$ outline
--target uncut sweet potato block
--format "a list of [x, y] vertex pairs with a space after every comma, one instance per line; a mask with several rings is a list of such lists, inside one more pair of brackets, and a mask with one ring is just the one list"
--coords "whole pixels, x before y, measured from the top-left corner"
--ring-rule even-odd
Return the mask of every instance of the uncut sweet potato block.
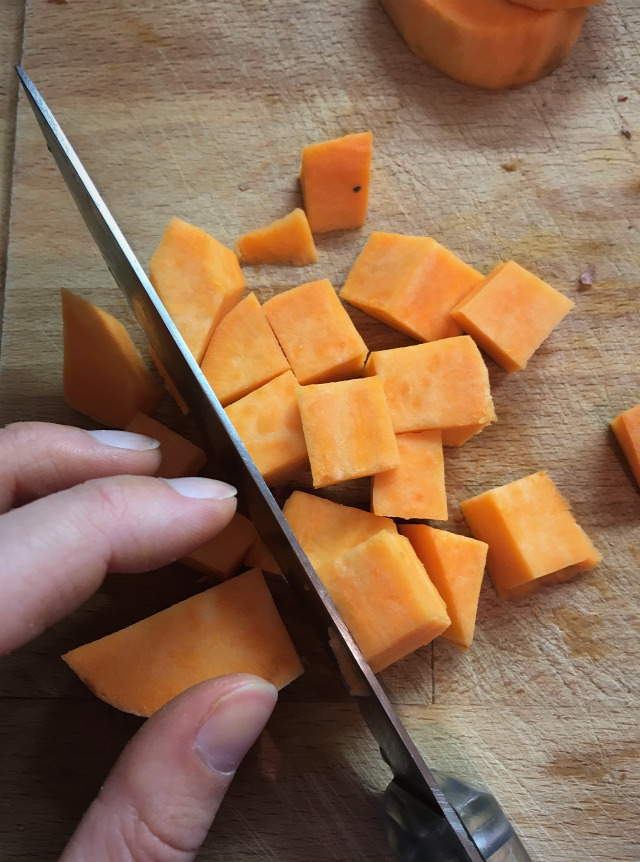
[[149, 716], [187, 688], [207, 679], [235, 672], [256, 674], [281, 689], [304, 671], [260, 571], [250, 570], [224, 583], [203, 592], [115, 633], [66, 653], [62, 658], [88, 687], [99, 697], [119, 709], [141, 716]]
[[368, 350], [328, 278], [301, 285], [276, 295], [265, 302], [262, 308], [284, 352], [299, 383], [303, 385], [336, 381], [360, 375]]
[[611, 422], [611, 426], [633, 473], [636, 480], [640, 485], [640, 404], [621, 413]]
[[297, 394], [314, 487], [318, 488], [344, 481], [374, 474], [397, 466], [399, 462], [398, 448], [381, 380], [375, 377], [298, 387]]
[[397, 533], [397, 528], [393, 520], [360, 509], [335, 502], [315, 495], [300, 491], [294, 491], [284, 504], [283, 513], [297, 539], [315, 569], [360, 544], [380, 531]]
[[250, 293], [225, 315], [214, 331], [201, 364], [202, 371], [222, 406], [227, 406], [289, 370], [290, 366], [254, 293]]
[[399, 434], [432, 429], [441, 429], [443, 445], [459, 446], [496, 418], [491, 395], [487, 368], [476, 344], [469, 336], [459, 336], [422, 344], [371, 352], [365, 367], [365, 376], [376, 375], [382, 380], [395, 432]]
[[357, 546], [319, 567], [317, 573], [366, 660], [374, 672], [378, 672], [409, 653], [430, 642], [450, 625], [445, 603], [432, 583], [409, 542], [405, 537], [382, 530]]
[[253, 265], [258, 264], [287, 263], [296, 266], [311, 265], [319, 260], [306, 214], [303, 209], [297, 208], [290, 213], [266, 226], [242, 235], [236, 242], [235, 251], [241, 264]]
[[240, 301], [246, 285], [236, 254], [201, 229], [174, 217], [167, 227], [150, 261], [150, 279], [166, 309], [197, 362], [201, 362], [214, 329], [229, 310]]
[[275, 484], [293, 476], [308, 467], [308, 456], [297, 397], [299, 386], [292, 371], [288, 371], [226, 407], [226, 413], [267, 484]]
[[125, 428], [125, 430], [149, 436], [160, 441], [161, 463], [156, 475], [167, 479], [194, 475], [206, 464], [206, 455], [201, 448], [158, 421], [142, 413], [138, 413]]
[[373, 232], [354, 264], [340, 292], [341, 298], [390, 326], [407, 334], [420, 341], [430, 341], [462, 334], [462, 330], [449, 313], [483, 278], [482, 274], [468, 265], [432, 238], [377, 232]]
[[541, 583], [567, 580], [579, 572], [592, 568], [601, 561], [601, 557], [575, 519], [565, 501], [551, 479], [543, 470], [461, 502], [461, 509], [474, 537], [488, 544], [487, 567], [499, 597], [525, 594], [538, 588]]
[[378, 473], [372, 479], [371, 507], [374, 514], [405, 519], [425, 519], [446, 520], [448, 515], [441, 430], [437, 429], [396, 435], [400, 459], [398, 466], [391, 470]]
[[123, 429], [138, 412], [152, 412], [160, 399], [162, 392], [155, 382], [124, 326], [112, 315], [63, 287], [61, 291], [64, 342], [63, 387], [65, 399], [72, 408], [106, 426]]
[[561, 293], [513, 261], [509, 261], [498, 266], [453, 310], [452, 316], [467, 333], [473, 337], [480, 347], [508, 372], [524, 369], [532, 355], [575, 304]]
[[408, 524], [400, 526], [400, 533], [408, 538], [436, 588], [445, 602], [451, 625], [442, 633], [442, 637], [462, 649], [468, 649], [473, 639], [481, 586], [485, 568], [488, 546], [485, 542], [422, 524]]
[[525, 7], [509, 0], [381, 0], [382, 5], [406, 43], [414, 53], [448, 76], [463, 83], [489, 89], [504, 89], [537, 80], [549, 74], [564, 62], [580, 35], [586, 12], [584, 8], [559, 9], [555, 11], [542, 11]]
[[368, 131], [305, 146], [302, 151], [300, 181], [305, 210], [312, 233], [359, 227], [364, 223], [367, 211], [370, 183], [372, 148], [372, 133]]

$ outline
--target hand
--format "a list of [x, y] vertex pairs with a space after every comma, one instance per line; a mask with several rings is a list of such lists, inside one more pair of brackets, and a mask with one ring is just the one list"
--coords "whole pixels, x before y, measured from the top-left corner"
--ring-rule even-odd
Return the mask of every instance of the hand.
[[[164, 565], [203, 544], [229, 522], [235, 511], [235, 488], [219, 481], [199, 477], [171, 480], [152, 478], [160, 460], [156, 440], [122, 431], [92, 431], [42, 423], [17, 423], [0, 432], [0, 654], [16, 648], [77, 607], [97, 589], [107, 571], [138, 572]], [[195, 857], [238, 765], [266, 723], [278, 697], [274, 687], [255, 676], [236, 674], [202, 683], [183, 693], [154, 715], [131, 740], [62, 855], [61, 862], [142, 862], [187, 862]]]

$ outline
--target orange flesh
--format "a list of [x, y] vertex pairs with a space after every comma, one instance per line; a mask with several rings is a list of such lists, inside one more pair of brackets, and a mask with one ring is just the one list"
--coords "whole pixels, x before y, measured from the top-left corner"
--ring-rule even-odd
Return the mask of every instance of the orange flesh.
[[481, 348], [506, 370], [510, 372], [523, 369], [532, 355], [574, 305], [572, 301], [543, 281], [514, 262], [510, 261], [500, 265], [452, 312], [453, 317], [467, 333], [471, 335]]
[[305, 469], [309, 463], [296, 392], [300, 388], [292, 371], [288, 371], [227, 407], [226, 412], [230, 420], [266, 482], [272, 484], [282, 481]]
[[328, 279], [318, 281], [307, 283], [276, 295], [263, 304], [263, 310], [300, 384], [322, 383], [340, 380], [359, 375], [363, 367], [368, 350]]
[[140, 716], [149, 716], [187, 688], [211, 678], [235, 672], [256, 674], [281, 689], [303, 672], [302, 666], [275, 606], [261, 572], [251, 570], [111, 635], [68, 652], [63, 658], [71, 668], [96, 695], [117, 708]]
[[237, 574], [245, 561], [246, 554], [257, 538], [257, 533], [252, 522], [237, 511], [227, 526], [204, 545], [182, 558], [181, 562], [201, 572], [214, 580], [226, 580]]
[[580, 34], [586, 13], [584, 7], [554, 11], [540, 11], [506, 0], [389, 0], [381, 0], [382, 5], [403, 38], [413, 52], [450, 77], [463, 83], [490, 89], [501, 89], [526, 83], [544, 77], [564, 62]]
[[378, 672], [409, 653], [430, 642], [450, 625], [445, 603], [430, 580], [407, 539], [399, 535], [383, 531], [317, 569], [318, 575], [372, 670]]
[[636, 480], [640, 485], [640, 404], [620, 414], [611, 422], [611, 426], [621, 447]]
[[545, 472], [541, 471], [461, 502], [461, 509], [474, 537], [489, 544], [487, 567], [499, 596], [509, 595], [512, 590], [533, 581], [562, 572], [565, 579], [600, 562], [601, 557], [577, 523], [558, 490]]
[[459, 445], [495, 419], [487, 369], [478, 348], [469, 336], [460, 336], [427, 343], [372, 352], [365, 366], [365, 374], [379, 376], [383, 384], [396, 434], [439, 428], [443, 430], [443, 445]]
[[283, 512], [291, 528], [314, 568], [318, 568], [368, 539], [380, 531], [397, 532], [395, 524], [391, 519], [379, 516], [354, 507], [346, 506], [318, 496], [295, 490], [283, 506]]
[[287, 371], [290, 367], [255, 295], [250, 293], [227, 313], [214, 331], [201, 364], [202, 371], [222, 405], [226, 406]]
[[481, 585], [484, 573], [488, 548], [486, 543], [421, 524], [413, 524], [400, 526], [400, 533], [408, 538], [436, 588], [445, 601], [451, 624], [443, 633], [442, 637], [463, 649], [468, 649], [473, 639]]
[[236, 243], [235, 250], [241, 264], [253, 265], [258, 264], [289, 263], [296, 266], [310, 265], [319, 261], [313, 238], [305, 212], [301, 209], [297, 208], [286, 216], [276, 220], [267, 226], [241, 236]]
[[336, 139], [307, 146], [302, 149], [300, 180], [306, 214], [312, 233], [360, 227], [366, 219], [370, 182], [372, 146], [372, 132], [352, 134]]
[[174, 399], [179, 408], [184, 415], [188, 415], [190, 411], [188, 406], [170, 377], [158, 355], [150, 343], [148, 347], [150, 354], [157, 369], [164, 382], [165, 387]]
[[375, 474], [372, 484], [372, 510], [375, 514], [404, 519], [427, 519], [444, 520], [448, 518], [441, 430], [422, 431], [396, 435], [400, 458], [400, 463], [395, 469]]
[[138, 413], [127, 426], [125, 430], [145, 435], [159, 440], [162, 460], [160, 467], [156, 475], [163, 478], [174, 478], [194, 475], [206, 464], [206, 455], [202, 449], [156, 420], [142, 413]]
[[66, 289], [61, 290], [64, 336], [63, 386], [65, 398], [71, 407], [103, 425], [123, 429], [138, 412], [153, 412], [160, 398], [161, 393], [124, 326], [110, 314]]
[[299, 387], [297, 392], [305, 438], [310, 462], [314, 487], [318, 488], [394, 468], [399, 462], [398, 449], [382, 383], [379, 378], [372, 377]]
[[231, 308], [240, 301], [246, 285], [239, 263], [234, 253], [201, 229], [174, 217], [169, 224], [150, 262], [150, 279], [166, 309], [198, 363], [200, 364], [214, 329]]
[[421, 341], [430, 341], [462, 334], [460, 327], [452, 318], [450, 312], [484, 276], [465, 263], [448, 250], [431, 238], [373, 232], [354, 264], [340, 293], [341, 298], [387, 324]]

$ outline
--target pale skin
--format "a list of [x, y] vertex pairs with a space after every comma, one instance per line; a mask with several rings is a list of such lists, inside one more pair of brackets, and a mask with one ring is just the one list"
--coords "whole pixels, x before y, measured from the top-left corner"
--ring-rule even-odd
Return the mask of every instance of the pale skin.
[[[235, 489], [224, 483], [198, 477], [168, 481], [152, 478], [161, 459], [155, 440], [117, 431], [93, 432], [45, 423], [18, 423], [0, 430], [0, 654], [14, 650], [75, 609], [99, 587], [107, 571], [138, 573], [164, 565], [204, 543], [228, 523], [236, 508]], [[186, 862], [195, 858], [242, 757], [252, 745], [270, 716], [278, 696], [275, 688], [257, 677], [237, 674], [203, 682], [183, 693], [149, 719], [129, 742], [59, 859], [65, 862]]]

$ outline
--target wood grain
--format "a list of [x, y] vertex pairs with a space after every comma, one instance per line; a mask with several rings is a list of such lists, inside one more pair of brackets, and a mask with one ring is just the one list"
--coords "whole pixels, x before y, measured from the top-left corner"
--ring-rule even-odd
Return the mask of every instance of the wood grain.
[[[475, 644], [466, 655], [439, 641], [383, 672], [382, 680], [430, 763], [491, 787], [512, 818], [536, 862], [595, 862], [640, 859], [638, 720], [640, 701], [640, 495], [607, 426], [613, 416], [640, 401], [638, 290], [640, 279], [640, 91], [638, 87], [639, 9], [629, 1], [611, 0], [590, 10], [582, 37], [565, 68], [533, 85], [497, 94], [465, 88], [432, 71], [406, 49], [375, 0], [312, 4], [297, 0], [187, 3], [71, 0], [65, 4], [27, 0], [23, 63], [60, 121], [145, 266], [172, 214], [197, 223], [225, 243], [300, 204], [297, 176], [300, 148], [309, 142], [371, 128], [375, 151], [370, 214], [364, 229], [318, 237], [319, 263], [303, 270], [268, 266], [246, 269], [249, 286], [262, 298], [304, 281], [328, 276], [338, 289], [371, 229], [432, 235], [481, 271], [513, 257], [574, 299], [577, 306], [534, 356], [526, 371], [508, 376], [488, 360], [498, 421], [459, 450], [446, 451], [446, 470], [451, 516], [446, 528], [466, 533], [458, 501], [538, 469], [548, 470], [605, 559], [599, 569], [525, 599], [498, 602], [489, 581], [483, 585]], [[137, 578], [115, 576], [77, 613], [0, 664], [2, 783], [0, 787], [0, 857], [13, 860], [54, 859], [127, 738], [140, 723], [94, 700], [58, 659], [60, 652], [152, 612], [196, 589], [194, 574], [176, 566]], [[285, 691], [269, 728], [241, 770], [200, 857], [204, 860], [389, 860], [376, 801], [389, 777], [370, 737], [323, 655], [308, 637], [308, 673]], [[145, 346], [71, 201], [23, 99], [19, 105], [0, 368], [0, 423], [26, 418], [89, 425], [62, 399], [59, 288], [68, 286], [129, 322], [138, 345]], [[409, 343], [405, 338], [355, 310], [349, 310], [371, 348]], [[366, 506], [369, 485], [362, 480], [330, 492], [337, 499]], [[199, 435], [166, 398], [158, 415], [195, 439]], [[583, 290], [578, 279], [590, 264], [596, 268], [596, 284]], [[0, 18], [3, 26], [21, 6], [16, 0]], [[293, 486], [277, 489], [282, 500]]]

